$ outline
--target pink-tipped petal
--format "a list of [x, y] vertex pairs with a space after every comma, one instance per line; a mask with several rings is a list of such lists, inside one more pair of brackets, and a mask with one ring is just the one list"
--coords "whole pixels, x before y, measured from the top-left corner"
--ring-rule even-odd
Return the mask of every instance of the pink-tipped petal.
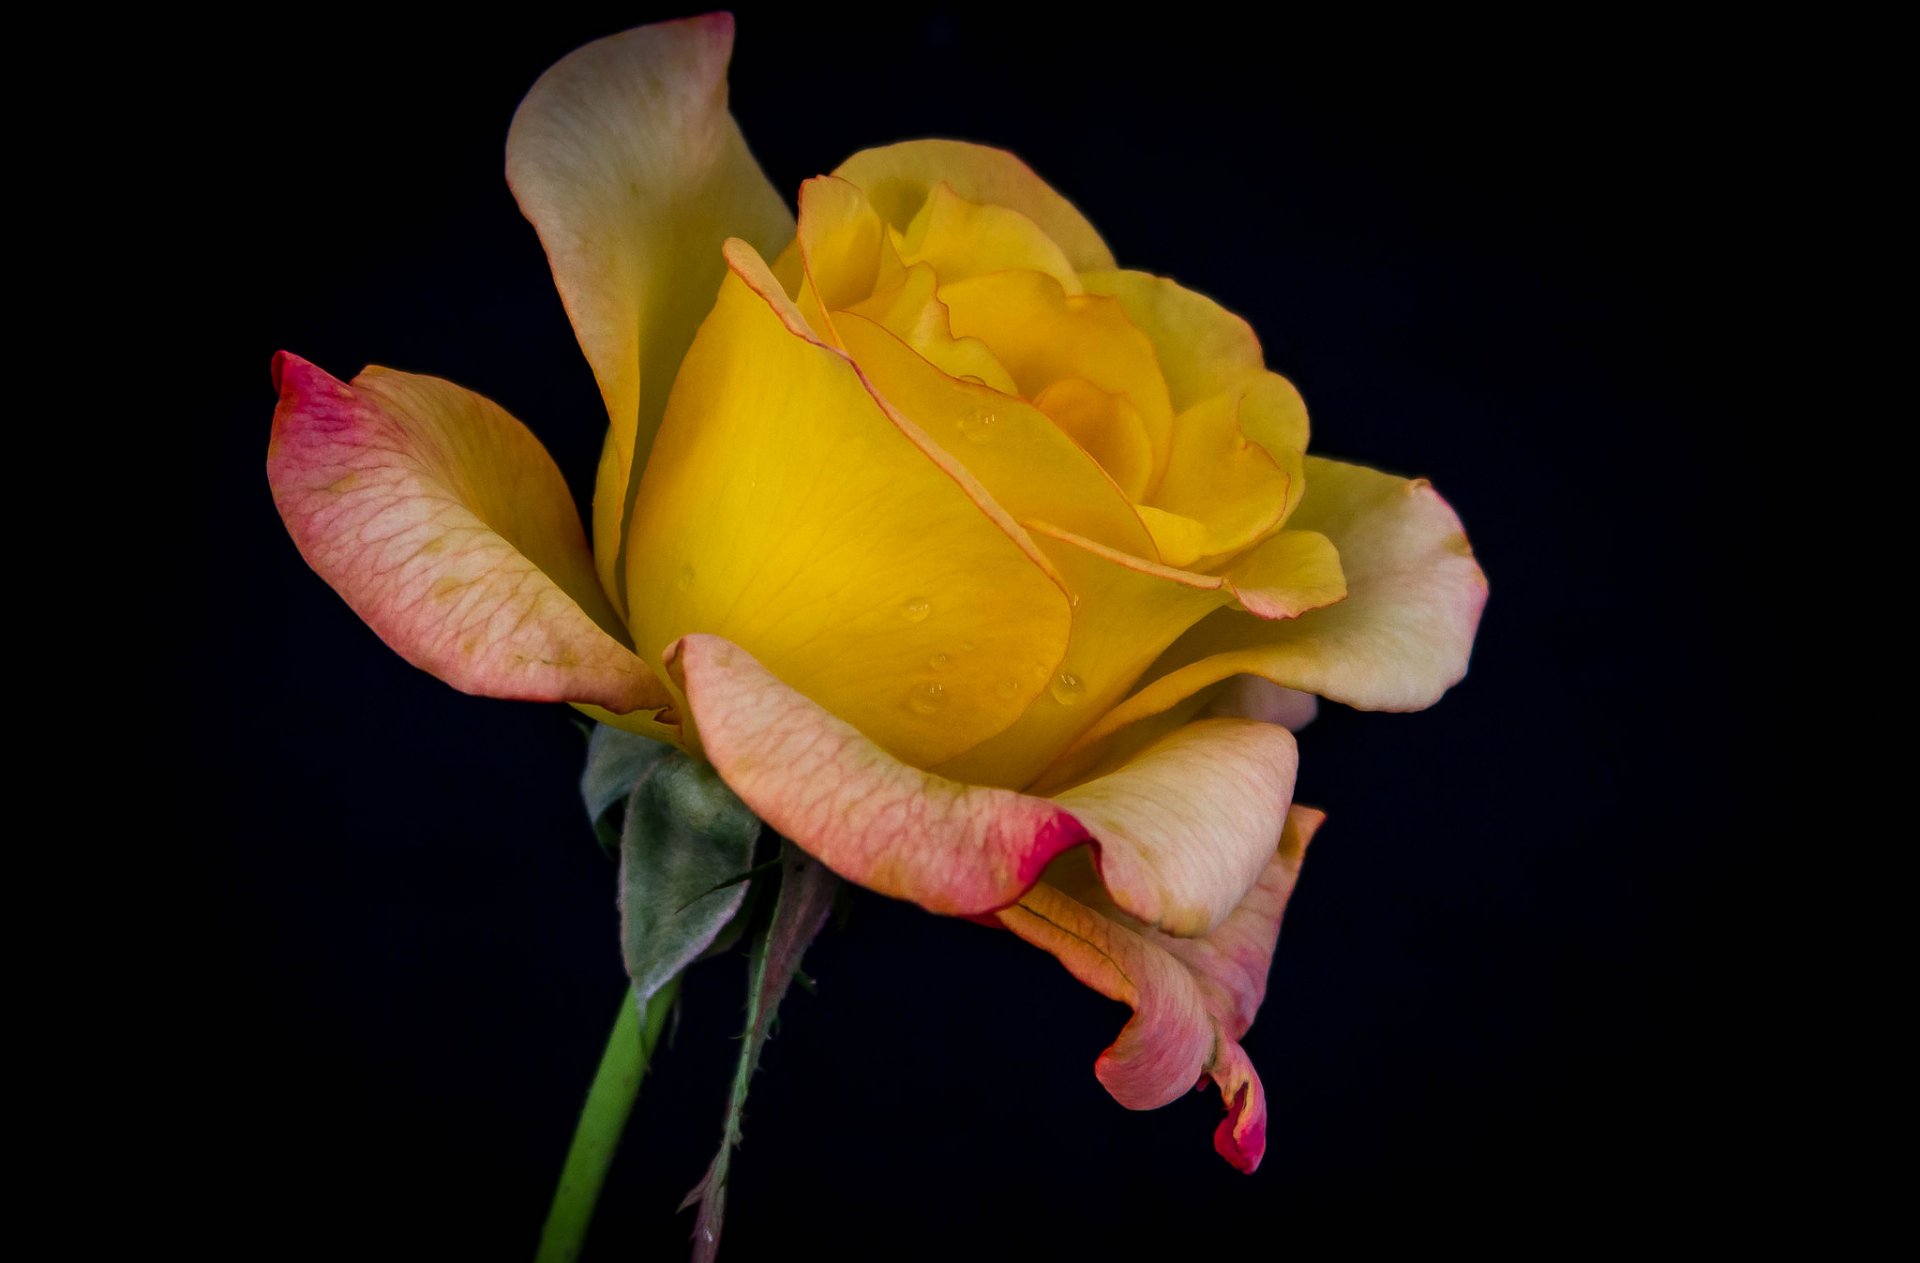
[[1311, 809], [1295, 808], [1260, 881], [1224, 924], [1202, 939], [1181, 940], [1138, 926], [1103, 900], [1096, 886], [1074, 883], [1075, 898], [1053, 883], [1053, 874], [998, 919], [1016, 934], [1055, 955], [1074, 976], [1093, 989], [1134, 1009], [1134, 1016], [1095, 1064], [1096, 1075], [1120, 1104], [1135, 1109], [1155, 1108], [1176, 1099], [1204, 1073], [1218, 1086], [1228, 1113], [1215, 1133], [1215, 1148], [1240, 1171], [1253, 1172], [1264, 1153], [1266, 1108], [1262, 1084], [1239, 1042], [1262, 998], [1285, 902], [1293, 887], [1307, 842], [1324, 817]]
[[347, 385], [297, 356], [282, 352], [273, 363], [280, 396], [268, 456], [268, 474], [277, 506], [302, 556], [379, 635], [408, 661], [466, 692], [511, 699], [590, 703], [621, 714], [668, 704], [663, 686], [610, 630], [620, 626], [595, 577], [592, 559], [563, 478], [538, 440], [498, 405], [444, 380], [371, 367]]
[[1191, 937], [1211, 931], [1236, 910], [1266, 868], [1287, 819], [1298, 761], [1294, 739], [1287, 729], [1246, 719], [1209, 719], [1181, 726], [1109, 774], [1052, 795], [1054, 801], [1071, 812], [1098, 842], [1098, 870], [1114, 902], [1131, 917], [1173, 935]]
[[1050, 802], [1006, 790], [960, 784], [907, 765], [772, 675], [740, 647], [714, 635], [687, 635], [667, 651], [666, 663], [683, 688], [706, 755], [734, 791], [772, 827], [849, 880], [944, 915], [976, 915], [1007, 906], [1033, 885], [1048, 862], [1089, 835], [1071, 814]]

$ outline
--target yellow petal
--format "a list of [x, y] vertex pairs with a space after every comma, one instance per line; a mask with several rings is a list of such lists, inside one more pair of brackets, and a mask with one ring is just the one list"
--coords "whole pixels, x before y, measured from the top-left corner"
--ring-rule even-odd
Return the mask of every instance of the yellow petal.
[[904, 263], [925, 262], [933, 266], [943, 284], [1008, 269], [1034, 270], [1054, 277], [1070, 295], [1083, 292], [1077, 274], [1061, 249], [1033, 220], [1013, 209], [968, 201], [944, 181], [935, 186], [902, 235], [900, 254]]
[[647, 458], [677, 368], [724, 274], [721, 242], [735, 235], [772, 254], [793, 234], [793, 219], [753, 158], [727, 108], [726, 70], [733, 41], [733, 19], [725, 13], [643, 27], [591, 43], [558, 62], [537, 81], [516, 112], [507, 141], [507, 182], [546, 250], [562, 300], [605, 401], [611, 423], [597, 474], [593, 513], [594, 556], [600, 580], [624, 618], [620, 554], [640, 468]]
[[1033, 271], [1005, 271], [942, 285], [939, 294], [948, 307], [953, 333], [984, 340], [1026, 396], [1036, 396], [1058, 381], [1075, 378], [1124, 397], [1141, 418], [1154, 454], [1154, 479], [1166, 465], [1172, 432], [1172, 412], [1151, 341], [1130, 322], [1118, 301], [1100, 295], [1069, 295], [1053, 277]]
[[1085, 272], [1081, 279], [1088, 292], [1113, 296], [1122, 304], [1132, 322], [1154, 342], [1175, 410], [1180, 412], [1210, 397], [1236, 389], [1265, 368], [1261, 347], [1249, 323], [1201, 294], [1185, 289], [1173, 281], [1136, 271]]
[[[842, 180], [818, 176], [803, 183], [799, 198], [800, 211], [796, 238], [774, 267], [813, 332], [836, 347], [840, 345], [830, 314], [868, 298], [879, 285], [897, 286], [902, 268], [890, 245], [888, 229], [858, 188]], [[797, 259], [799, 282], [797, 291], [785, 284], [785, 277]]]
[[847, 160], [833, 173], [862, 188], [886, 221], [897, 228], [906, 229], [936, 186], [944, 182], [962, 197], [976, 203], [1007, 207], [1031, 219], [1062, 250], [1075, 271], [1111, 270], [1114, 258], [1090, 222], [1019, 159], [1004, 150], [952, 140], [919, 140], [862, 150]]
[[1176, 564], [1191, 564], [1195, 557], [1220, 557], [1236, 553], [1278, 530], [1301, 495], [1303, 453], [1306, 437], [1306, 410], [1297, 392], [1283, 377], [1264, 372], [1248, 378], [1233, 392], [1217, 395], [1182, 412], [1173, 424], [1171, 450], [1164, 475], [1149, 502], [1158, 510], [1200, 523], [1205, 530], [1196, 541], [1184, 532], [1166, 537], [1198, 551]]
[[1337, 550], [1348, 591], [1346, 600], [1287, 621], [1263, 621], [1232, 610], [1212, 615], [1174, 646], [1148, 675], [1151, 681], [1083, 734], [1075, 748], [1086, 750], [1137, 721], [1166, 711], [1220, 680], [1241, 672], [1367, 710], [1418, 710], [1430, 705], [1464, 676], [1488, 587], [1455, 514], [1425, 480], [1407, 480], [1356, 465], [1308, 457], [1309, 492], [1292, 523], [1326, 536]]
[[997, 503], [1018, 521], [1047, 520], [1123, 552], [1145, 555], [1153, 546], [1125, 495], [1089, 456], [1040, 411], [1016, 397], [947, 376], [889, 332], [858, 315], [844, 312], [838, 321], [849, 353], [874, 387], [980, 481]]
[[950, 377], [970, 380], [1008, 395], [1017, 395], [1018, 387], [985, 343], [976, 338], [956, 338], [951, 332], [947, 309], [936, 296], [937, 276], [930, 264], [920, 263], [906, 270], [895, 285], [877, 293], [848, 309], [852, 313], [865, 317], [884, 328]]
[[1153, 448], [1142, 416], [1124, 396], [1103, 390], [1082, 378], [1072, 377], [1053, 382], [1034, 399], [1034, 404], [1090, 454], [1133, 501], [1143, 497], [1152, 474]]
[[592, 703], [622, 713], [658, 709], [668, 700], [661, 684], [619, 638], [622, 628], [602, 593], [566, 483], [542, 446], [523, 425], [492, 402], [444, 380], [370, 367], [346, 385], [299, 357], [283, 353], [273, 363], [280, 398], [269, 448], [268, 471], [276, 505], [304, 558], [403, 658], [465, 692], [512, 699]]
[[1157, 656], [1194, 623], [1232, 599], [1221, 578], [1172, 570], [1036, 522], [1029, 528], [1063, 577], [1075, 603], [1072, 636], [1058, 670], [1042, 693], [1012, 727], [938, 769], [943, 775], [968, 783], [1023, 787], [1073, 742], [1074, 738], [1118, 702]]
[[711, 632], [742, 646], [776, 676], [904, 761], [922, 767], [941, 761], [1009, 725], [1044, 686], [1064, 651], [1070, 618], [1066, 596], [1032, 542], [973, 479], [905, 418], [879, 401], [847, 358], [817, 341], [758, 255], [743, 243], [729, 242], [729, 276], [684, 363], [636, 505], [627, 569], [637, 647], [655, 657], [686, 634]]

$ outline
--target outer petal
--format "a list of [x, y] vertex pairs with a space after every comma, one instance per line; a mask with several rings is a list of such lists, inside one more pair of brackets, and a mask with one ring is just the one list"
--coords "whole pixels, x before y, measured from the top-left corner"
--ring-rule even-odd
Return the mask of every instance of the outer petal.
[[1204, 1073], [1218, 1085], [1229, 1113], [1215, 1133], [1215, 1148], [1241, 1171], [1252, 1172], [1263, 1157], [1266, 1109], [1261, 1083], [1239, 1044], [1262, 998], [1284, 907], [1294, 885], [1307, 843], [1324, 817], [1310, 809], [1295, 807], [1259, 881], [1224, 923], [1204, 938], [1180, 940], [1135, 926], [1082, 883], [1068, 886], [1093, 902], [1082, 902], [1048, 880], [999, 917], [1010, 930], [1057, 956], [1073, 975], [1102, 994], [1130, 1005], [1136, 1014], [1096, 1063], [1096, 1075], [1121, 1104], [1138, 1110], [1168, 1104]]
[[1099, 842], [1098, 870], [1113, 903], [1134, 918], [1176, 936], [1189, 937], [1212, 931], [1234, 911], [1267, 866], [1288, 814], [1299, 756], [1291, 733], [1284, 728], [1252, 720], [1212, 718], [1183, 726], [1110, 774], [1053, 795], [1053, 801], [1069, 810]]
[[410, 662], [464, 691], [503, 698], [591, 703], [617, 713], [662, 707], [668, 701], [661, 683], [613, 633], [620, 626], [598, 585], [580, 524], [562, 477], [543, 447], [518, 421], [487, 399], [440, 379], [369, 367], [350, 386], [284, 351], [273, 362], [280, 395], [268, 456], [268, 473], [277, 506], [296, 544], [309, 563], [389, 645]]
[[507, 181], [546, 249], [560, 295], [601, 389], [611, 424], [597, 479], [593, 518], [595, 557], [601, 581], [624, 615], [620, 555], [640, 467], [645, 462], [678, 364], [710, 306], [724, 269], [720, 248], [727, 236], [742, 237], [770, 256], [793, 234], [793, 218], [756, 163], [727, 108], [726, 70], [733, 42], [733, 18], [723, 13], [638, 28], [587, 45], [558, 62], [538, 80], [515, 114], [507, 143]]
[[1077, 272], [1113, 269], [1113, 256], [1089, 221], [1013, 154], [990, 147], [952, 140], [920, 140], [867, 149], [851, 157], [832, 173], [864, 189], [876, 208], [895, 228], [906, 229], [935, 186], [943, 182], [968, 201], [1007, 207], [1031, 219], [1060, 248]]
[[695, 634], [668, 650], [667, 664], [683, 688], [708, 757], [732, 789], [768, 823], [849, 880], [947, 915], [977, 915], [1010, 905], [1026, 891], [1055, 857], [1079, 842], [1092, 840], [1115, 904], [1137, 920], [1162, 917], [1177, 932], [1195, 934], [1213, 928], [1239, 905], [1271, 856], [1287, 815], [1294, 765], [1293, 741], [1284, 729], [1245, 720], [1206, 720], [1149, 747], [1124, 768], [1067, 791], [1053, 801], [1002, 789], [966, 784], [904, 764], [784, 683], [733, 643]]
[[693, 631], [722, 635], [746, 647], [784, 680], [908, 763], [931, 766], [1009, 725], [1044, 686], [1064, 650], [1070, 619], [1068, 600], [1040, 550], [975, 481], [916, 426], [872, 393], [852, 361], [818, 341], [750, 246], [729, 243], [732, 271], [685, 361], [637, 503], [627, 563], [636, 643], [651, 656]]
[[959, 784], [900, 762], [854, 728], [786, 685], [739, 647], [715, 636], [691, 635], [669, 648], [665, 660], [685, 693], [708, 757], [731, 788], [766, 822], [846, 879], [944, 915], [979, 915], [1008, 905], [1029, 888], [1054, 856], [1088, 838], [1085, 829], [1066, 811], [1046, 801], [1005, 790]]
[[1083, 749], [1135, 721], [1159, 713], [1217, 681], [1242, 672], [1368, 710], [1418, 710], [1430, 705], [1464, 676], [1488, 587], [1455, 513], [1425, 480], [1407, 480], [1355, 465], [1307, 457], [1308, 495], [1291, 524], [1328, 535], [1337, 548], [1349, 591], [1347, 600], [1287, 622], [1261, 622], [1230, 610], [1212, 616], [1175, 644], [1147, 676], [1152, 681], [1114, 709], [1075, 743]]

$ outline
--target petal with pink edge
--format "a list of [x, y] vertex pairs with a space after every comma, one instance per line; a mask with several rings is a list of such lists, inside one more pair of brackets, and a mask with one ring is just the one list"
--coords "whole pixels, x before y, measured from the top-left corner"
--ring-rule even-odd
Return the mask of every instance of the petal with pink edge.
[[1074, 976], [1093, 989], [1134, 1009], [1134, 1016], [1095, 1064], [1097, 1077], [1121, 1105], [1136, 1109], [1156, 1108], [1175, 1099], [1204, 1074], [1218, 1086], [1228, 1113], [1215, 1132], [1215, 1147], [1235, 1168], [1251, 1173], [1264, 1154], [1266, 1109], [1263, 1087], [1238, 1040], [1245, 1035], [1263, 996], [1284, 908], [1296, 881], [1306, 846], [1324, 817], [1317, 810], [1295, 807], [1258, 882], [1224, 923], [1203, 938], [1179, 940], [1138, 926], [1108, 905], [1086, 868], [1073, 872], [1074, 855], [1065, 856], [1017, 906], [999, 913], [999, 920], [1021, 937], [1055, 955]]
[[537, 80], [514, 116], [507, 140], [507, 180], [522, 210], [539, 234], [576, 336], [596, 376], [611, 422], [596, 482], [593, 515], [595, 561], [603, 585], [625, 615], [621, 558], [633, 496], [679, 364], [716, 295], [725, 267], [720, 248], [727, 237], [741, 237], [770, 257], [794, 234], [793, 218], [749, 151], [728, 109], [726, 73], [735, 33], [732, 16], [720, 13], [641, 27], [585, 45], [557, 63]]
[[712, 635], [688, 635], [667, 650], [665, 662], [687, 697], [706, 755], [728, 784], [763, 820], [846, 879], [944, 915], [980, 915], [1009, 905], [1034, 883], [1049, 860], [1089, 836], [1074, 816], [1052, 803], [1008, 790], [965, 785], [920, 770], [894, 758], [855, 729], [780, 681], [737, 645]]
[[544, 448], [522, 424], [489, 400], [443, 380], [371, 367], [346, 385], [301, 358], [282, 352], [273, 364], [280, 397], [269, 446], [268, 473], [277, 507], [305, 559], [389, 645], [410, 662], [465, 692], [512, 699], [588, 703], [619, 714], [667, 705], [663, 685], [616, 635], [620, 624], [597, 583], [590, 554], [564, 480]]
[[1097, 868], [1114, 904], [1137, 920], [1179, 937], [1197, 936], [1217, 928], [1239, 906], [1266, 867], [1287, 820], [1298, 762], [1296, 742], [1286, 728], [1247, 719], [1208, 719], [1181, 726], [1111, 773], [1054, 794], [1051, 800], [1072, 813], [1098, 842]]

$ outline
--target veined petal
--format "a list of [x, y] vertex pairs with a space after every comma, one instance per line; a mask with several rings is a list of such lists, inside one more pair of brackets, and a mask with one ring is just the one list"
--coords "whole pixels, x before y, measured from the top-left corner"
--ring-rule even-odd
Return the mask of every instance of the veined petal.
[[[894, 756], [921, 767], [937, 763], [1008, 726], [1040, 691], [1064, 651], [1070, 620], [1068, 600], [1044, 555], [971, 475], [873, 391], [847, 357], [818, 341], [758, 256], [742, 242], [728, 243], [729, 274], [681, 369], [637, 502], [627, 561], [633, 628], [642, 653], [656, 655], [690, 632], [725, 636], [759, 658], [780, 679], [845, 720]], [[1015, 688], [975, 663], [1018, 664]]]
[[852, 156], [832, 173], [862, 188], [885, 219], [896, 228], [906, 229], [936, 186], [943, 182], [968, 201], [1010, 208], [1032, 220], [1061, 249], [1076, 272], [1113, 269], [1113, 256], [1086, 218], [1012, 153], [990, 147], [951, 140], [918, 140], [867, 149]]
[[739, 647], [716, 636], [690, 635], [669, 648], [665, 661], [684, 691], [708, 757], [730, 787], [767, 823], [848, 880], [946, 915], [981, 915], [1009, 905], [1031, 886], [1051, 859], [1089, 836], [1079, 822], [1055, 804], [1011, 791], [956, 783], [898, 761], [854, 727], [786, 685]]
[[1247, 719], [1209, 719], [1183, 725], [1109, 774], [1051, 795], [1053, 801], [1070, 811], [1100, 843], [1097, 864], [1102, 883], [1116, 906], [1135, 919], [1177, 937], [1194, 937], [1215, 929], [1238, 907], [1271, 859], [1289, 811], [1298, 759], [1294, 738], [1286, 728]]
[[1084, 289], [1062, 249], [1030, 218], [1005, 206], [985, 205], [961, 197], [946, 181], [936, 184], [900, 238], [900, 256], [905, 263], [929, 262], [944, 284], [1007, 269], [1027, 269], [1051, 275], [1071, 295]]
[[1174, 645], [1148, 674], [1149, 682], [1082, 735], [1075, 749], [1085, 749], [1131, 723], [1166, 710], [1199, 690], [1235, 674], [1249, 674], [1366, 710], [1418, 710], [1430, 705], [1464, 676], [1488, 587], [1456, 515], [1426, 481], [1404, 479], [1356, 465], [1307, 457], [1309, 491], [1292, 524], [1327, 535], [1337, 549], [1349, 593], [1344, 601], [1285, 622], [1264, 622], [1231, 610], [1212, 615]]
[[1182, 940], [1132, 925], [1127, 917], [1107, 907], [1096, 887], [1069, 886], [1094, 902], [1082, 902], [1054, 884], [1053, 871], [1016, 906], [999, 913], [1000, 921], [1020, 936], [1055, 955], [1074, 976], [1103, 995], [1130, 1005], [1135, 1014], [1095, 1064], [1096, 1074], [1120, 1104], [1137, 1109], [1155, 1108], [1177, 1098], [1204, 1073], [1218, 1085], [1228, 1112], [1215, 1134], [1216, 1150], [1241, 1171], [1252, 1172], [1263, 1157], [1266, 1109], [1261, 1083], [1239, 1044], [1262, 998], [1284, 906], [1296, 880], [1307, 843], [1323, 817], [1312, 809], [1294, 807], [1268, 864], [1239, 907], [1208, 936]]
[[1154, 478], [1166, 467], [1173, 428], [1172, 411], [1150, 339], [1131, 324], [1117, 300], [1098, 295], [1066, 293], [1057, 280], [1040, 272], [1011, 270], [942, 285], [938, 293], [948, 309], [954, 334], [979, 338], [990, 347], [1026, 396], [1036, 396], [1059, 379], [1080, 378], [1111, 393], [1124, 395], [1141, 418], [1154, 451]]
[[1112, 296], [1120, 302], [1133, 323], [1154, 342], [1175, 411], [1182, 411], [1210, 397], [1236, 390], [1250, 378], [1265, 371], [1263, 353], [1254, 331], [1245, 320], [1206, 297], [1182, 287], [1171, 280], [1136, 271], [1086, 272], [1080, 277], [1088, 292]]
[[591, 43], [558, 62], [538, 80], [515, 114], [507, 142], [507, 182], [545, 247], [564, 306], [601, 389], [611, 423], [596, 482], [593, 518], [595, 560], [601, 582], [625, 617], [621, 552], [635, 490], [678, 365], [710, 306], [725, 269], [720, 245], [734, 235], [771, 255], [792, 235], [795, 222], [751, 155], [727, 107], [726, 70], [733, 42], [733, 19], [723, 13], [646, 26]]
[[498, 405], [444, 380], [369, 367], [349, 385], [285, 351], [273, 361], [279, 397], [268, 455], [268, 473], [277, 507], [303, 557], [400, 656], [463, 691], [510, 699], [590, 703], [620, 714], [667, 705], [664, 687], [618, 637], [620, 626], [594, 575], [592, 558], [563, 478], [538, 440]]

